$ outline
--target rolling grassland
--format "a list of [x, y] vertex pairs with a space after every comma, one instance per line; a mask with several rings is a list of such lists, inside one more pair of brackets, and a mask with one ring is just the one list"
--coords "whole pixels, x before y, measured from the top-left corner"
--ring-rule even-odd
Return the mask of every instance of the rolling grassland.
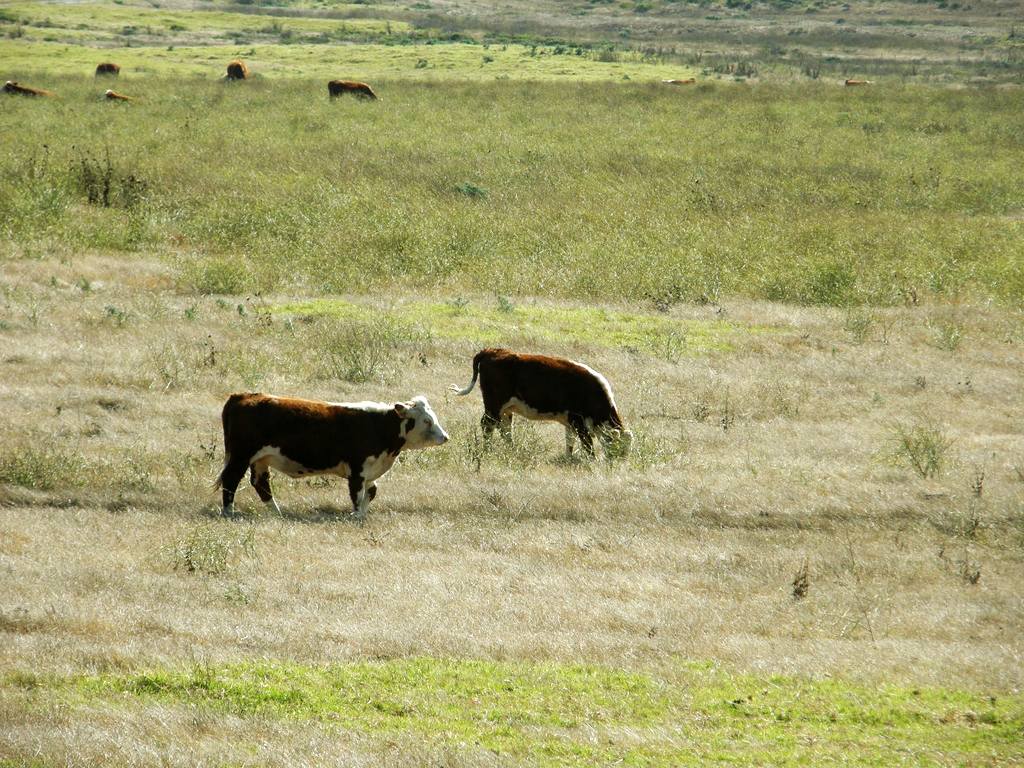
[[[463, 39], [429, 19], [447, 7], [304, 5], [196, 10], [168, 2], [137, 23], [120, 4], [5, 5], [0, 56], [7, 77], [56, 91], [56, 99], [0, 98], [0, 766], [609, 765], [1018, 765], [1024, 761], [1024, 217], [1022, 100], [1017, 87], [948, 88], [892, 77], [867, 89], [845, 89], [824, 78], [735, 78], [687, 55], [598, 45], [607, 19], [650, 37], [671, 9], [595, 5], [575, 45], [526, 39], [563, 29], [566, 10], [539, 3], [510, 5], [503, 22], [464, 2], [449, 17], [461, 36], [487, 25], [506, 42]], [[269, 513], [244, 483], [232, 519], [221, 518], [213, 480], [224, 461], [219, 411], [228, 393], [246, 390], [346, 401], [427, 396], [452, 438], [446, 446], [406, 455], [383, 480], [364, 524], [352, 519], [343, 481], [272, 479], [282, 513]], [[445, 388], [469, 382], [471, 356], [485, 344], [570, 356], [605, 373], [635, 438], [631, 455], [614, 461], [566, 458], [560, 426], [516, 422], [514, 444], [482, 445], [479, 394], [454, 398]], [[939, 52], [957, 10], [898, 6], [918, 25], [931, 18], [933, 66], [952, 77]], [[328, 100], [324, 79], [345, 76], [370, 79], [382, 101]], [[90, 70], [103, 57], [126, 65], [115, 87], [137, 100], [107, 104]], [[216, 80], [231, 56], [244, 55], [257, 77], [241, 84]], [[710, 4], [699, 12], [746, 25], [745, 9]], [[989, 1], [971, 11], [997, 28], [1005, 7]], [[887, 9], [854, 3], [851, 22], [863, 26]], [[681, 90], [656, 81], [691, 73], [702, 82]], [[757, 64], [779, 74], [787, 52]], [[789, 24], [806, 8], [772, 9]]]

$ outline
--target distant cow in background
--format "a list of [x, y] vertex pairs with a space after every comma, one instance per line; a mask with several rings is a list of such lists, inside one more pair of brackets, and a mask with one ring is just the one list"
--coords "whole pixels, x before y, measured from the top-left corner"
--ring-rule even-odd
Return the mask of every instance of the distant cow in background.
[[119, 93], [109, 89], [105, 93], [105, 98], [109, 100], [118, 101], [124, 101], [126, 102], [133, 101], [132, 97], [125, 95]]
[[865, 86], [870, 85], [872, 81], [860, 79], [846, 79], [844, 83], [845, 86]]
[[120, 71], [120, 67], [118, 64], [110, 62], [104, 62], [97, 65], [95, 72], [95, 76], [118, 76]]
[[6, 81], [3, 92], [14, 95], [51, 97], [55, 95], [53, 92], [43, 89], [39, 89], [21, 85], [14, 81]]
[[225, 451], [225, 463], [215, 485], [222, 488], [223, 514], [231, 514], [236, 489], [248, 469], [252, 484], [263, 502], [280, 512], [270, 487], [270, 468], [275, 469], [291, 477], [331, 474], [346, 478], [355, 516], [362, 519], [377, 490], [375, 481], [389, 470], [402, 450], [427, 448], [444, 444], [449, 438], [426, 399], [420, 395], [409, 402], [391, 404], [370, 402], [335, 403], [280, 397], [257, 393], [231, 394], [222, 410]]
[[696, 83], [696, 78], [688, 78], [686, 79], [665, 79], [661, 82], [665, 84], [676, 85], [687, 85]]
[[623, 453], [628, 452], [633, 435], [625, 426], [616, 406], [610, 385], [602, 375], [588, 366], [560, 357], [516, 353], [506, 349], [488, 348], [477, 353], [473, 360], [473, 375], [470, 384], [462, 390], [453, 384], [449, 389], [458, 395], [470, 394], [479, 376], [485, 412], [481, 422], [485, 441], [489, 442], [496, 424], [507, 441], [512, 441], [512, 416], [515, 414], [528, 419], [560, 422], [565, 428], [566, 452], [571, 457], [575, 438], [579, 438], [585, 452], [590, 456], [594, 455], [592, 432], [596, 432], [604, 444], [606, 456], [611, 457], [613, 445]]
[[337, 97], [346, 94], [351, 94], [363, 98], [375, 100], [379, 98], [368, 84], [356, 81], [338, 80], [333, 80], [328, 82], [328, 91], [331, 98]]
[[226, 80], [242, 80], [247, 79], [249, 75], [249, 71], [245, 63], [240, 60], [232, 60], [227, 66]]

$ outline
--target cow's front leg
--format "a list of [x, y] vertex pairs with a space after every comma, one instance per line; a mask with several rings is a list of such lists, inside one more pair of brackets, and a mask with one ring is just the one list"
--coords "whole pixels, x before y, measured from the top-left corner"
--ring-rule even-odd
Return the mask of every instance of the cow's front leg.
[[576, 434], [572, 427], [566, 425], [565, 430], [565, 445], [567, 458], [571, 458], [573, 454]]
[[375, 486], [371, 483], [372, 493], [366, 488], [361, 473], [355, 473], [350, 477], [348, 481], [350, 496], [353, 506], [353, 514], [357, 519], [362, 520], [365, 518], [368, 506], [376, 490]]

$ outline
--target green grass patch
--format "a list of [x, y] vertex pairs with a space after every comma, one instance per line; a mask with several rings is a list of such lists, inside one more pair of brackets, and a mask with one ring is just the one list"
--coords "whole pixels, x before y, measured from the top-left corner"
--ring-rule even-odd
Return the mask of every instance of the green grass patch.
[[[312, 721], [381, 738], [404, 733], [458, 750], [472, 744], [507, 758], [545, 765], [623, 764], [665, 766], [726, 760], [737, 765], [799, 765], [803, 764], [888, 765], [897, 760], [918, 765], [993, 765], [1024, 758], [1020, 734], [1024, 721], [1024, 696], [989, 696], [953, 690], [861, 685], [841, 681], [736, 675], [709, 664], [679, 664], [651, 673], [587, 665], [413, 658], [323, 666], [270, 662], [250, 662], [142, 672], [36, 679], [35, 696], [58, 697], [74, 708], [104, 701], [122, 706], [185, 705], [217, 713], [295, 722]], [[19, 681], [7, 675], [3, 687], [19, 688]]]
[[[420, 301], [405, 302], [388, 310], [396, 321], [421, 326], [433, 338], [472, 341], [481, 344], [502, 344], [525, 340], [555, 343], [578, 343], [648, 352], [670, 359], [685, 355], [732, 348], [732, 340], [739, 334], [768, 330], [762, 327], [740, 327], [726, 321], [684, 320], [667, 316], [583, 306], [577, 307], [518, 304], [504, 297], [497, 297], [491, 306], [460, 299], [444, 302]], [[365, 319], [369, 311], [379, 312], [363, 303], [342, 299], [315, 299], [275, 304], [271, 311], [277, 314], [310, 317], [324, 317], [356, 321]]]
[[[683, 91], [653, 83], [470, 81], [476, 70], [459, 62], [452, 80], [372, 79], [382, 101], [329, 100], [322, 78], [242, 82], [126, 76], [117, 88], [140, 99], [130, 104], [107, 104], [93, 77], [48, 76], [29, 83], [54, 89], [57, 99], [5, 99], [0, 128], [10, 140], [0, 154], [0, 254], [47, 251], [167, 254], [183, 291], [304, 295], [525, 295], [610, 303], [708, 301], [734, 296], [819, 305], [899, 304], [932, 296], [994, 299], [1018, 307], [1024, 299], [1024, 192], [1016, 177], [1024, 159], [1022, 133], [1013, 129], [1020, 101], [1015, 92], [892, 86], [867, 92], [820, 84], [749, 88], [711, 85]], [[90, 198], [81, 171], [91, 161], [103, 178], [119, 181], [108, 207]], [[457, 46], [427, 46], [433, 54], [383, 46], [372, 50], [374, 61], [404, 55], [411, 74], [417, 57], [455, 55]], [[228, 50], [197, 49], [192, 67], [220, 76]], [[359, 47], [350, 48], [346, 68], [362, 73]]]

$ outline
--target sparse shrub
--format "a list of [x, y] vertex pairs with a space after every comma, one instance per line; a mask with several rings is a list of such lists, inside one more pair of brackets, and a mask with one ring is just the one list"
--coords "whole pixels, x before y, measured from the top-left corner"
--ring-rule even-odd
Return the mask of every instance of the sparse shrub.
[[647, 296], [657, 311], [662, 312], [667, 312], [674, 306], [682, 302], [685, 297], [685, 288], [681, 282], [673, 280], [661, 284], [656, 288], [649, 292]]
[[959, 573], [964, 582], [970, 585], [975, 585], [979, 582], [981, 575], [981, 565], [965, 558], [960, 564]]
[[724, 431], [728, 431], [734, 425], [736, 416], [735, 407], [732, 402], [727, 388], [723, 398], [721, 414], [719, 420], [719, 424]]
[[193, 527], [181, 537], [164, 548], [163, 553], [173, 569], [206, 575], [221, 575], [243, 558], [255, 559], [257, 556], [255, 546], [255, 525], [251, 524], [241, 528], [234, 525], [211, 522], [205, 522]]
[[628, 456], [628, 464], [630, 468], [641, 471], [657, 465], [664, 464], [675, 452], [669, 444], [641, 430], [635, 429], [630, 452]]
[[421, 69], [429, 67], [428, 60], [424, 58], [419, 58], [416, 63], [414, 68]]
[[964, 326], [960, 321], [952, 317], [947, 317], [939, 319], [931, 324], [933, 343], [940, 349], [952, 352], [958, 349], [964, 337]]
[[677, 364], [686, 354], [689, 347], [687, 332], [682, 329], [673, 329], [665, 333], [661, 333], [654, 335], [650, 345], [654, 354], [670, 363]]
[[809, 565], [806, 558], [800, 567], [797, 571], [792, 582], [792, 593], [794, 598], [798, 600], [805, 598], [809, 590]]
[[806, 298], [810, 303], [831, 306], [843, 306], [851, 302], [856, 281], [856, 274], [852, 264], [844, 261], [831, 261], [816, 266], [811, 272], [807, 288], [807, 294]]
[[867, 340], [876, 322], [876, 316], [870, 309], [854, 308], [849, 310], [845, 314], [843, 324], [843, 328], [850, 336], [854, 344], [861, 344]]
[[127, 311], [112, 305], [107, 305], [105, 308], [105, 316], [112, 321], [118, 327], [123, 327], [128, 320], [129, 316]]
[[487, 190], [474, 184], [466, 182], [456, 186], [456, 191], [461, 194], [472, 199], [486, 199], [489, 195]]
[[25, 445], [5, 446], [0, 454], [0, 483], [41, 490], [46, 490], [69, 485], [79, 485], [84, 481], [85, 462], [79, 455], [44, 443], [36, 445]]
[[894, 461], [912, 468], [923, 478], [935, 477], [941, 470], [953, 441], [947, 437], [941, 427], [933, 423], [925, 421], [910, 425], [897, 422], [892, 428], [892, 444], [891, 454]]
[[323, 323], [317, 333], [317, 346], [320, 356], [320, 369], [322, 375], [355, 383], [374, 381], [386, 382], [393, 380], [396, 374], [396, 359], [402, 351], [409, 353], [420, 351], [430, 340], [429, 333], [416, 326], [400, 321], [389, 315], [380, 315], [369, 321], [342, 321]]
[[102, 160], [93, 156], [88, 150], [79, 150], [73, 176], [75, 182], [90, 204], [106, 207], [118, 206], [127, 209], [131, 209], [139, 205], [147, 194], [149, 185], [137, 173], [119, 168], [112, 161], [109, 146], [104, 148], [104, 156]]
[[241, 259], [226, 257], [202, 257], [197, 255], [187, 261], [180, 271], [180, 283], [192, 291], [201, 295], [218, 294], [235, 295], [245, 293], [251, 285], [251, 275], [246, 265]]

